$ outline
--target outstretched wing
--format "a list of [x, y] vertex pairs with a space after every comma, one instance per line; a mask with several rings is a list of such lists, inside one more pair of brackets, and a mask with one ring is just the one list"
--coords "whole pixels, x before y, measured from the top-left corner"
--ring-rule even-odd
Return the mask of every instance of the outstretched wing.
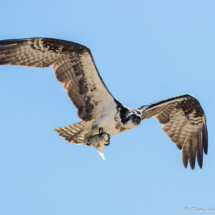
[[45, 38], [31, 38], [27, 39], [9, 40], [0, 41], [0, 65], [17, 65], [42, 68], [44, 67], [53, 66], [53, 70], [59, 82], [62, 83], [65, 90], [75, 106], [78, 110], [78, 117], [84, 121], [89, 121], [98, 117], [102, 112], [106, 112], [109, 107], [114, 103], [114, 99], [106, 87], [99, 74], [96, 67], [92, 56], [90, 50], [86, 47], [76, 43], [62, 40]]
[[162, 129], [171, 139], [177, 146], [181, 150], [182, 148], [182, 158], [184, 166], [186, 169], [189, 160], [190, 165], [193, 170], [195, 165], [196, 152], [199, 166], [202, 168], [203, 158], [203, 148], [206, 155], [207, 154], [208, 146], [208, 139], [206, 121], [206, 117], [202, 108], [200, 104], [196, 98], [190, 95], [182, 95], [150, 104], [139, 108], [142, 113], [142, 119], [146, 119], [152, 117], [152, 116], [158, 119], [159, 122], [164, 125]]

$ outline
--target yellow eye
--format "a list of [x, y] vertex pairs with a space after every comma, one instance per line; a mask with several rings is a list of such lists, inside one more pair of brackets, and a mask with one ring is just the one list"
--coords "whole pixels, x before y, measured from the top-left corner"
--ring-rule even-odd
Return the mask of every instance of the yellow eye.
[[132, 115], [131, 118], [132, 119], [135, 117]]

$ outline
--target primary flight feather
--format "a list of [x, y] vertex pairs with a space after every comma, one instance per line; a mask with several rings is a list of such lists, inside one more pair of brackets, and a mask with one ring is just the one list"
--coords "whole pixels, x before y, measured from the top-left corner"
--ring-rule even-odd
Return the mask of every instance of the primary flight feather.
[[196, 154], [199, 166], [202, 168], [203, 158], [203, 151], [207, 155], [208, 147], [208, 138], [205, 114], [200, 104], [196, 98], [190, 95], [183, 95], [164, 100], [140, 107], [136, 109], [130, 109], [114, 98], [108, 90], [99, 74], [90, 51], [87, 47], [76, 43], [57, 39], [43, 38], [30, 38], [28, 39], [6, 40], [0, 41], [0, 65], [17, 65], [42, 68], [52, 66], [57, 79], [63, 86], [72, 102], [78, 110], [78, 116], [82, 121], [78, 123], [54, 129], [59, 135], [69, 142], [79, 144], [83, 143], [89, 146], [94, 146], [103, 156], [103, 151], [106, 145], [110, 143], [110, 135], [114, 135], [119, 134], [139, 125], [142, 120], [149, 118], [153, 116], [163, 125], [162, 129], [171, 139], [182, 152], [182, 160], [185, 168], [189, 162], [192, 169], [195, 167]]

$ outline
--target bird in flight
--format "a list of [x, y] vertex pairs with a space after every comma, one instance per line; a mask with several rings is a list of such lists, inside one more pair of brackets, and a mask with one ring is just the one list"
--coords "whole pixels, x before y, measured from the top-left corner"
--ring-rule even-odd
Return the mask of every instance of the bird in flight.
[[0, 65], [16, 65], [42, 68], [52, 66], [57, 79], [63, 86], [74, 105], [78, 110], [78, 116], [82, 121], [71, 125], [60, 127], [53, 129], [69, 143], [82, 144], [95, 147], [102, 156], [105, 146], [109, 145], [111, 135], [116, 135], [124, 132], [139, 125], [142, 120], [152, 117], [156, 118], [163, 125], [162, 129], [182, 152], [182, 159], [185, 169], [188, 164], [188, 159], [192, 169], [194, 169], [196, 157], [200, 168], [202, 168], [203, 158], [203, 151], [207, 155], [208, 147], [208, 139], [206, 121], [206, 117], [202, 108], [198, 100], [193, 96], [188, 94], [166, 99], [134, 109], [125, 106], [111, 94], [105, 85], [97, 69], [89, 48], [85, 46], [72, 42], [57, 39], [43, 38], [30, 38], [26, 39], [22, 39], [4, 40], [0, 41]]

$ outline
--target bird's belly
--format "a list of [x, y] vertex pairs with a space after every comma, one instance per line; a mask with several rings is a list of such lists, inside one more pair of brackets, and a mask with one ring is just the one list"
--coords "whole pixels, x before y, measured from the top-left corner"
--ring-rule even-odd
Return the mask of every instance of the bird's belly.
[[106, 132], [111, 135], [116, 135], [122, 133], [121, 131], [114, 126], [107, 125], [106, 124], [103, 128], [105, 132]]
[[113, 117], [110, 115], [103, 115], [103, 116], [98, 119], [97, 118], [96, 124], [98, 128], [101, 128], [102, 127], [104, 132], [106, 132], [111, 135], [116, 135], [126, 131], [130, 129], [126, 127], [120, 122], [119, 123], [119, 119], [117, 120], [115, 116]]

